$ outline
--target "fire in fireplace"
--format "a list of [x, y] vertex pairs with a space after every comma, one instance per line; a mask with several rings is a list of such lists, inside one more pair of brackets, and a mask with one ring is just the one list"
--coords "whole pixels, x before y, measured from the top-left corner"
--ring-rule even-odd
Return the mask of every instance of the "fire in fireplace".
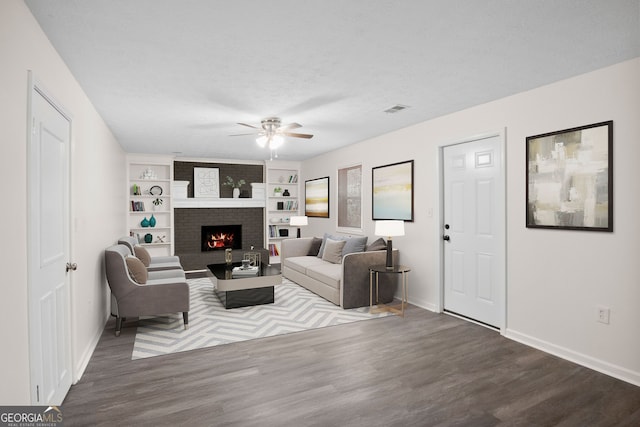
[[242, 249], [242, 237], [241, 233], [242, 229], [241, 225], [216, 225], [212, 226], [201, 226], [202, 233], [201, 246], [203, 252], [217, 250], [223, 250], [228, 248], [233, 249]]

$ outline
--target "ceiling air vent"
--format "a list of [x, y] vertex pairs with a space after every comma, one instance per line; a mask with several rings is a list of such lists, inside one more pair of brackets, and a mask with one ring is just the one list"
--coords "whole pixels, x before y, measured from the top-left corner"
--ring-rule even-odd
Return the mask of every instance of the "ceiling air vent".
[[397, 104], [383, 111], [386, 113], [393, 114], [393, 113], [397, 113], [405, 109], [409, 108], [409, 106], [400, 104]]

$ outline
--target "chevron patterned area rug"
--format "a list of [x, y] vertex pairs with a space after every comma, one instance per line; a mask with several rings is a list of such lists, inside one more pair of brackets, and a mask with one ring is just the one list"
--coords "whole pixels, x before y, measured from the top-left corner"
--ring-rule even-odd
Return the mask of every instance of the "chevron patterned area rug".
[[259, 338], [272, 336], [384, 317], [392, 314], [388, 313], [369, 314], [369, 307], [344, 310], [300, 286], [284, 278], [282, 284], [275, 287], [275, 303], [227, 310], [222, 305], [213, 291], [213, 285], [208, 278], [188, 279], [191, 299], [189, 317], [190, 329], [184, 330], [181, 313], [157, 317], [141, 318], [138, 326], [132, 356], [133, 360]]

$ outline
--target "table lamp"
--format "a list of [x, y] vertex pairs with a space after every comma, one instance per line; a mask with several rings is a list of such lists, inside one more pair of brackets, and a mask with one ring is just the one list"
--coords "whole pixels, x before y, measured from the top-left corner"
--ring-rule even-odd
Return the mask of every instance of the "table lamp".
[[392, 236], [401, 236], [405, 235], [404, 226], [404, 220], [382, 220], [380, 221], [376, 221], [375, 226], [375, 235], [380, 236], [386, 236], [387, 238], [386, 270], [393, 270]]
[[297, 226], [297, 238], [301, 238], [301, 232], [300, 227], [308, 225], [308, 217], [306, 216], [291, 216], [289, 224], [292, 226]]

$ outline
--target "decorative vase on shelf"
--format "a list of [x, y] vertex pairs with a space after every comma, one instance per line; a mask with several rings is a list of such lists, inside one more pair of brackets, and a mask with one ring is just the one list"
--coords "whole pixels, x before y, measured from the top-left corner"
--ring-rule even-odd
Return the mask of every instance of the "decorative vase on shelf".
[[290, 196], [290, 194], [288, 190], [289, 189], [285, 189], [283, 193], [282, 192], [282, 196], [286, 197]]
[[150, 222], [145, 216], [144, 218], [141, 222], [141, 226], [146, 228], [150, 226]]
[[155, 227], [157, 222], [153, 214], [152, 214], [148, 222], [150, 227]]
[[240, 194], [240, 189], [236, 187], [237, 188], [233, 188], [233, 198], [239, 198]]
[[146, 235], [145, 233], [144, 239], [145, 243], [152, 243], [153, 238], [152, 234], [148, 233]]

